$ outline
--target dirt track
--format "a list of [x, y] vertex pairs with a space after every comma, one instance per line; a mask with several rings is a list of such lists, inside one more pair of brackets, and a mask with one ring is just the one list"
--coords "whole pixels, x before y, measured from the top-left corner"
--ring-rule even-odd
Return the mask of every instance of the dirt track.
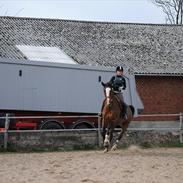
[[136, 147], [131, 147], [126, 150], [119, 150], [105, 154], [101, 151], [88, 151], [66, 152], [42, 153], [24, 153], [20, 154], [16, 153], [4, 154], [0, 154], [0, 160], [1, 164], [0, 169], [0, 183], [123, 183], [183, 183], [183, 148], [171, 148], [167, 149], [163, 148], [159, 149], [140, 149]]

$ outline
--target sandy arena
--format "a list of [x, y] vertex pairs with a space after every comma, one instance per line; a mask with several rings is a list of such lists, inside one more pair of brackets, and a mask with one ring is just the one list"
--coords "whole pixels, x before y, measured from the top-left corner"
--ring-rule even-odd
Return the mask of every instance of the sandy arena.
[[0, 169], [0, 183], [183, 183], [183, 148], [173, 148], [143, 149], [133, 146], [125, 150], [119, 150], [105, 154], [101, 151], [87, 151], [65, 152], [37, 153], [4, 153], [0, 154], [0, 160], [1, 164]]

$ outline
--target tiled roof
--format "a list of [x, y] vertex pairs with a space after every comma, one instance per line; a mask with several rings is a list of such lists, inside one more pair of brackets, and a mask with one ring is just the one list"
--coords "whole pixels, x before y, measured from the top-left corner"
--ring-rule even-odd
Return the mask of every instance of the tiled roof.
[[80, 64], [93, 65], [116, 66], [121, 65], [129, 69], [129, 71], [139, 74], [170, 74], [183, 75], [183, 26], [173, 25], [137, 24], [127, 23], [96, 22], [80, 21], [76, 21], [53, 19], [20, 18], [15, 17], [0, 17], [0, 58], [25, 59], [27, 58], [19, 51], [15, 45], [47, 46], [58, 47]]

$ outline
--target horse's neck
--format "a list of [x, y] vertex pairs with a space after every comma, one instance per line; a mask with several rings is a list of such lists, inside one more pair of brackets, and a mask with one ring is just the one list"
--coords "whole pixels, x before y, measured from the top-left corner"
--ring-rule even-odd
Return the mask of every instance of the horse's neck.
[[122, 112], [123, 109], [123, 102], [125, 102], [121, 99], [120, 98], [120, 97], [116, 95], [114, 96], [117, 102], [117, 104]]

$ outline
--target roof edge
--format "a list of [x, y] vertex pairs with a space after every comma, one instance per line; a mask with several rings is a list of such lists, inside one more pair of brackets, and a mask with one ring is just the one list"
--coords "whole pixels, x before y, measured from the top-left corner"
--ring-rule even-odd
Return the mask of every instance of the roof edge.
[[63, 19], [49, 18], [45, 18], [29, 17], [22, 17], [6, 16], [0, 16], [0, 18], [13, 19], [21, 19], [36, 20], [40, 20], [55, 21], [60, 21], [71, 22], [84, 23], [88, 23], [103, 24], [114, 24], [119, 25], [117, 24], [126, 25], [135, 25], [150, 26], [163, 26], [178, 27], [183, 27], [183, 25], [171, 24], [163, 24], [147, 23], [137, 23], [121, 22], [111, 22], [105, 21], [107, 22], [103, 21], [95, 21], [79, 20], [73, 20]]
[[183, 75], [183, 73], [134, 73], [135, 76], [178, 76], [182, 77]]

